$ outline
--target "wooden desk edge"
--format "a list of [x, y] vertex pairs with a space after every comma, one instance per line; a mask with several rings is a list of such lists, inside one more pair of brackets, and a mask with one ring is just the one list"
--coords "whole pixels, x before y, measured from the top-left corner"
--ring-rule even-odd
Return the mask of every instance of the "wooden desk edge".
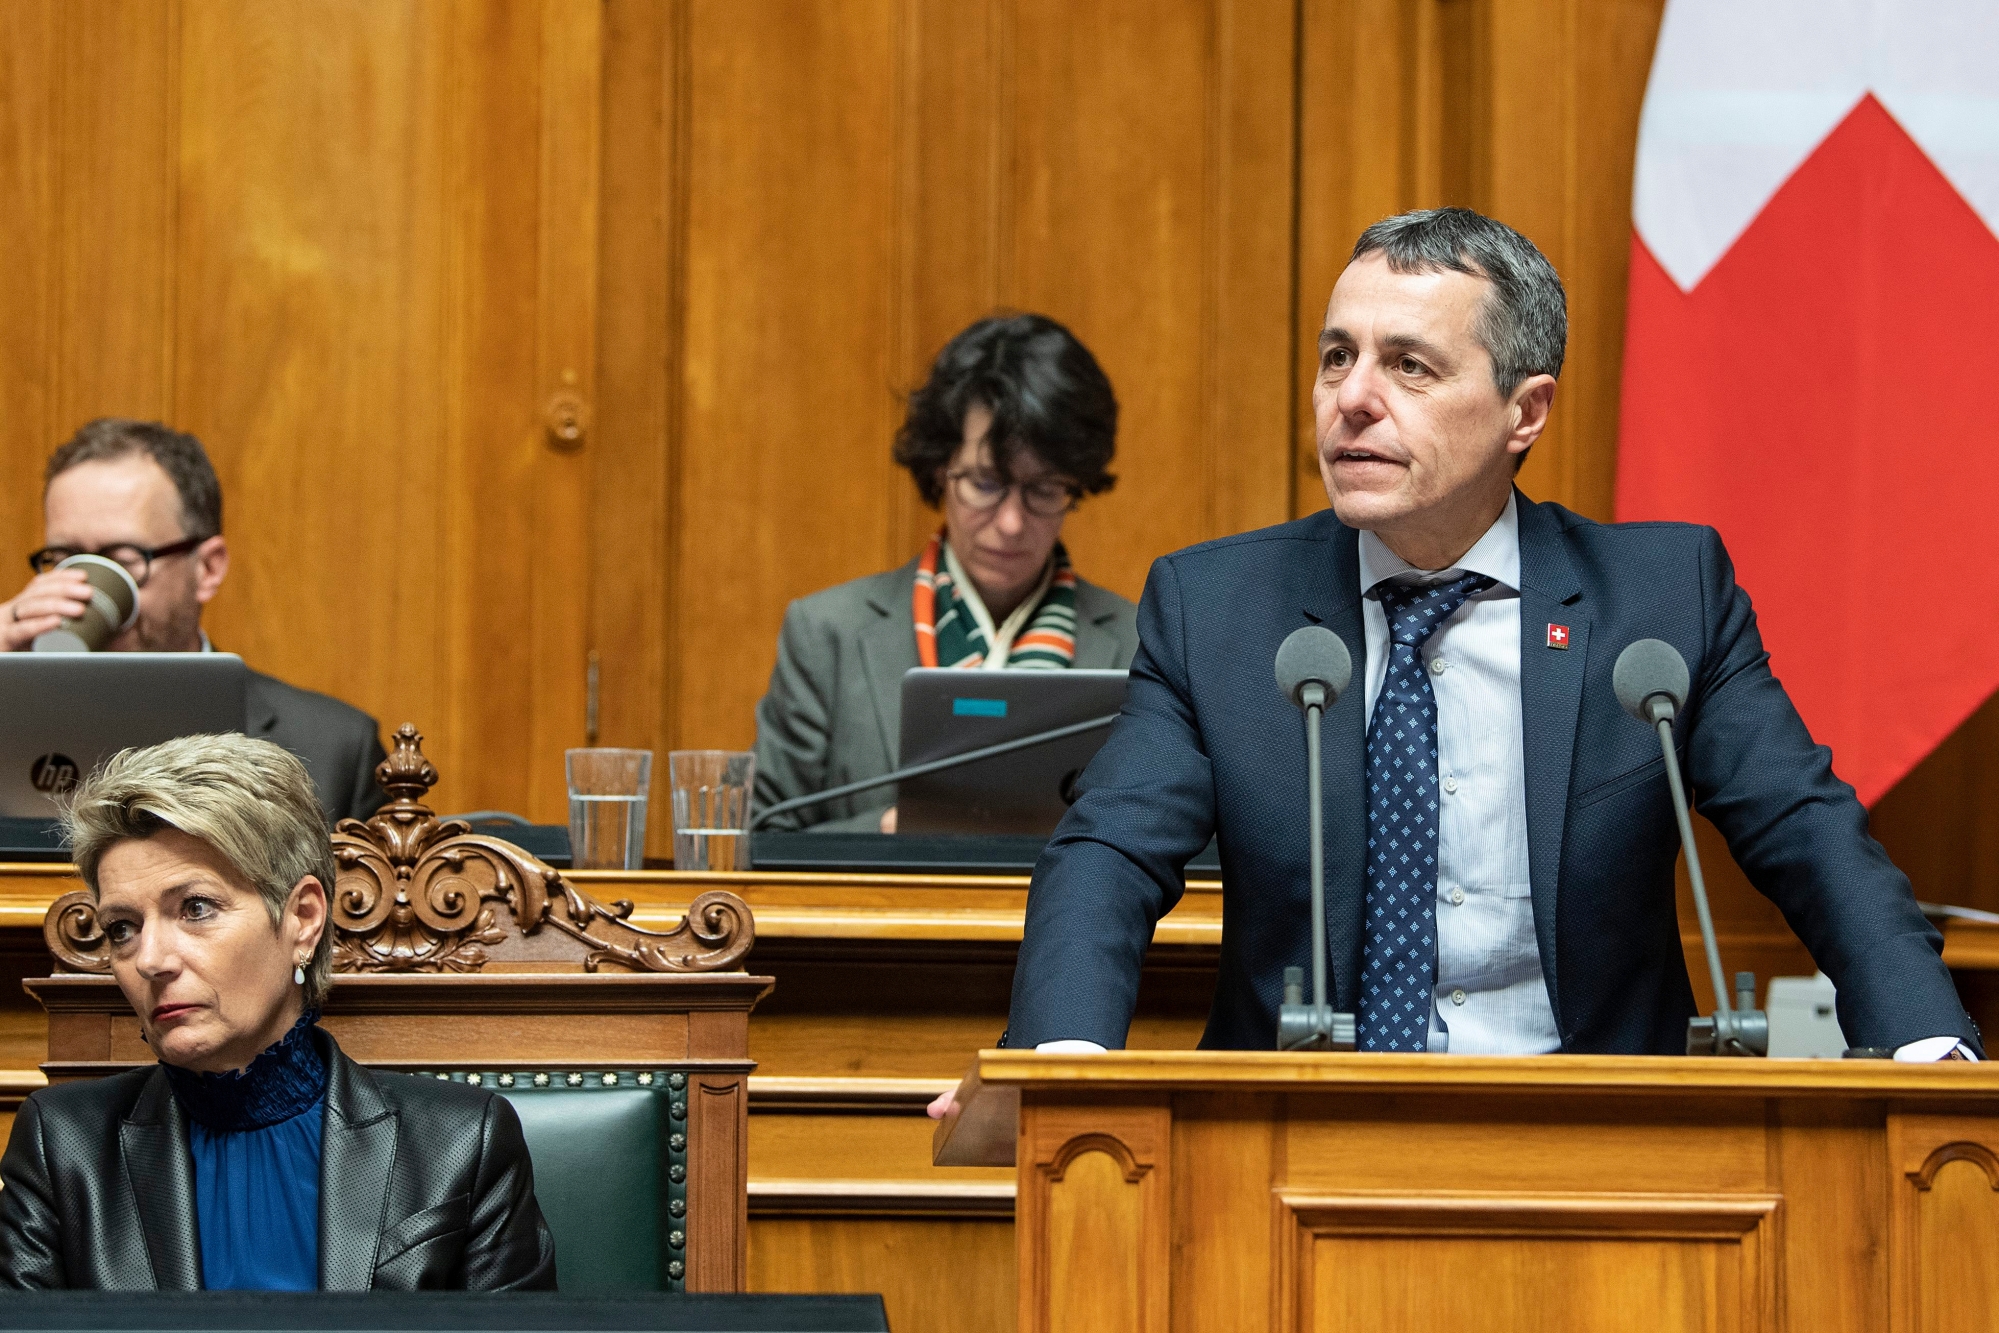
[[1177, 1051], [1110, 1052], [1079, 1056], [993, 1048], [981, 1051], [956, 1091], [953, 1105], [933, 1133], [932, 1160], [936, 1166], [1013, 1166], [1023, 1091], [1162, 1095], [1178, 1091], [1228, 1091], [1273, 1093], [1434, 1094], [1455, 1097], [1653, 1097], [1673, 1095], [1769, 1100], [1835, 1096], [1962, 1111], [1968, 1102], [1999, 1110], [1999, 1063], [1906, 1064], [1876, 1060], [1772, 1060], [1647, 1056], [1538, 1056], [1504, 1057]]
[[1087, 1055], [1058, 1055], [1008, 1049], [981, 1050], [971, 1074], [982, 1086], [1087, 1086], [1092, 1090], [1158, 1091], [1169, 1088], [1259, 1088], [1276, 1091], [1348, 1088], [1371, 1091], [1458, 1091], [1483, 1094], [1564, 1092], [1600, 1094], [1690, 1092], [1762, 1098], [1830, 1093], [1891, 1098], [1999, 1099], [1999, 1062], [1914, 1064], [1883, 1060], [1763, 1059], [1636, 1055], [1461, 1056], [1413, 1054], [1295, 1054], [1255, 1051], [1121, 1051]]
[[[664, 901], [664, 895], [684, 889], [688, 900], [709, 889], [832, 888], [902, 888], [914, 882], [945, 889], [1027, 889], [1032, 877], [1024, 874], [936, 874], [925, 872], [819, 872], [791, 871], [687, 872], [668, 870], [613, 871], [596, 870], [562, 870], [563, 877], [608, 899], [621, 887], [649, 890], [654, 901]], [[82, 886], [72, 865], [58, 862], [0, 862], [0, 884], [10, 879], [32, 882], [34, 893], [61, 884], [63, 892]], [[1187, 889], [1196, 893], [1218, 893], [1222, 887], [1219, 878], [1188, 878]], [[17, 892], [0, 894], [0, 898], [22, 897]]]
[[[887, 940], [1016, 943], [1021, 939], [1029, 877], [1022, 875], [963, 875], [773, 872], [573, 871], [564, 876], [603, 900], [630, 899], [635, 905], [629, 923], [646, 929], [671, 930], [694, 897], [712, 888], [729, 889], [752, 907], [758, 940]], [[55, 863], [0, 863], [0, 926], [40, 930], [48, 906], [61, 894], [81, 887], [70, 865]], [[1220, 881], [1191, 879], [1180, 903], [1157, 925], [1157, 944], [1216, 947], [1220, 940]]]
[[[653, 871], [564, 871], [576, 884], [605, 899], [633, 899], [632, 923], [648, 929], [672, 929], [693, 897], [711, 888], [727, 888], [745, 898], [755, 913], [758, 938], [774, 941], [829, 941], [876, 940], [1016, 944], [1021, 936], [1029, 877], [1022, 875], [954, 875], [754, 871], [723, 873]], [[50, 902], [80, 885], [68, 864], [0, 862], [0, 927], [39, 929]], [[1212, 879], [1193, 879], [1180, 903], [1157, 926], [1155, 944], [1212, 948], [1220, 944], [1222, 883]], [[1945, 964], [1959, 970], [1999, 970], [1999, 924], [1952, 920], [1943, 924]], [[1724, 946], [1791, 948], [1796, 943], [1786, 932], [1725, 929]], [[1692, 957], [1699, 952], [1698, 936], [1683, 930], [1683, 945]]]
[[[407, 1075], [417, 1074], [442, 1076], [453, 1072], [530, 1074], [555, 1071], [585, 1073], [664, 1070], [705, 1075], [736, 1075], [747, 1079], [756, 1066], [754, 1061], [698, 1058], [629, 1061], [590, 1061], [573, 1064], [573, 1069], [560, 1061], [427, 1060], [373, 1059], [360, 1062], [366, 1070]], [[108, 1060], [104, 1061], [52, 1061], [43, 1063], [37, 1071], [0, 1071], [0, 1100], [9, 1093], [8, 1079], [18, 1074], [32, 1074], [36, 1082], [28, 1090], [56, 1083], [99, 1078], [151, 1067], [154, 1062]], [[506, 1090], [496, 1083], [493, 1092]]]
[[[326, 1010], [337, 1017], [360, 1013], [451, 1012], [476, 1013], [540, 1013], [551, 1003], [567, 1003], [576, 1013], [655, 1012], [661, 1008], [660, 992], [670, 992], [672, 1010], [750, 1010], [775, 987], [774, 978], [740, 972], [584, 973], [499, 971], [483, 973], [337, 973]], [[116, 982], [106, 974], [63, 973], [25, 978], [22, 986], [49, 1012], [127, 1012], [121, 996], [114, 1001]], [[570, 1003], [579, 994], [587, 997], [587, 1004]]]

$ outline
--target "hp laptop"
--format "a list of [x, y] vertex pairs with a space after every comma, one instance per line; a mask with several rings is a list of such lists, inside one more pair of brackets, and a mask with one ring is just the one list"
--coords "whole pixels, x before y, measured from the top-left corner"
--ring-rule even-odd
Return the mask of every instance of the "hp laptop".
[[[901, 768], [1117, 713], [1123, 702], [1128, 674], [1121, 670], [984, 670], [915, 668], [904, 675], [901, 696]], [[1074, 783], [1109, 734], [1108, 726], [902, 782], [897, 795], [899, 834], [1051, 834], [1074, 797]]]
[[53, 798], [67, 791], [102, 760], [124, 748], [143, 746], [190, 734], [243, 731], [248, 670], [237, 655], [217, 653], [0, 653], [0, 817], [49, 820], [57, 814]]

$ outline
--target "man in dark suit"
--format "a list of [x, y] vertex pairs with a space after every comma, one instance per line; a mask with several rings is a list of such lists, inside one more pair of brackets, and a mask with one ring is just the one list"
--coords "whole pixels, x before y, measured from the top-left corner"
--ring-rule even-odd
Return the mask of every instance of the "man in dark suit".
[[1342, 637], [1357, 665], [1352, 685], [1325, 717], [1323, 742], [1329, 951], [1335, 1005], [1356, 1013], [1362, 1050], [1681, 1053], [1694, 1007], [1675, 909], [1676, 826], [1656, 735], [1621, 711], [1610, 680], [1618, 653], [1637, 638], [1664, 638], [1687, 659], [1693, 692], [1674, 729], [1695, 802], [1837, 984], [1840, 1024], [1852, 1045], [1896, 1048], [1902, 1059], [1973, 1058], [1978, 1041], [1907, 881], [1868, 834], [1866, 814], [1772, 676], [1751, 608], [1714, 530], [1682, 524], [1601, 525], [1518, 493], [1512, 476], [1546, 424], [1566, 343], [1566, 300], [1555, 271], [1524, 236], [1466, 209], [1394, 217], [1367, 230], [1329, 300], [1314, 391], [1319, 461], [1332, 511], [1172, 554], [1154, 564], [1144, 593], [1126, 708], [1036, 869], [1012, 999], [1008, 1045], [1122, 1046], [1153, 926], [1179, 899], [1185, 861], [1218, 834], [1225, 890], [1220, 976], [1204, 1047], [1273, 1047], [1284, 969], [1310, 961], [1303, 719], [1272, 683], [1273, 654], [1296, 627], [1321, 623]]
[[[200, 624], [202, 607], [220, 591], [230, 559], [222, 527], [222, 499], [218, 479], [198, 439], [155, 423], [108, 418], [90, 422], [51, 456], [45, 474], [45, 546], [29, 557], [36, 574], [17, 597], [0, 605], [0, 650], [26, 650], [38, 635], [81, 613], [88, 588], [79, 572], [54, 567], [79, 551], [101, 554], [123, 563], [140, 587], [138, 620], [106, 646], [108, 651], [195, 652], [211, 648]], [[306, 764], [329, 820], [368, 816], [385, 800], [372, 774], [385, 755], [375, 719], [345, 703], [251, 671], [246, 698], [246, 732], [288, 748]]]

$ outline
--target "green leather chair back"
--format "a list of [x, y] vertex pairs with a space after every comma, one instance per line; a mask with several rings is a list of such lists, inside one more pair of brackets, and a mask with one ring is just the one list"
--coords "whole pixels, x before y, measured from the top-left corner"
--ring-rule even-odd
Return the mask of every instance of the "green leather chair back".
[[683, 1290], [686, 1200], [685, 1075], [666, 1070], [606, 1072], [544, 1070], [446, 1075], [452, 1080], [478, 1084], [505, 1096], [517, 1112], [533, 1163], [536, 1197], [555, 1241], [558, 1285], [563, 1292], [583, 1294]]

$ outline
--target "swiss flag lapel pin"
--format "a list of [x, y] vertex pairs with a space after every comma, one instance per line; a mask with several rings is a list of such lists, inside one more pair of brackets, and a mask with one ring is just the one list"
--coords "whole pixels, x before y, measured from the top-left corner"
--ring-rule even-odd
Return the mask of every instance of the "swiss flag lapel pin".
[[1559, 649], [1566, 650], [1570, 645], [1570, 631], [1567, 626], [1551, 623], [1547, 627], [1547, 647], [1551, 649]]

